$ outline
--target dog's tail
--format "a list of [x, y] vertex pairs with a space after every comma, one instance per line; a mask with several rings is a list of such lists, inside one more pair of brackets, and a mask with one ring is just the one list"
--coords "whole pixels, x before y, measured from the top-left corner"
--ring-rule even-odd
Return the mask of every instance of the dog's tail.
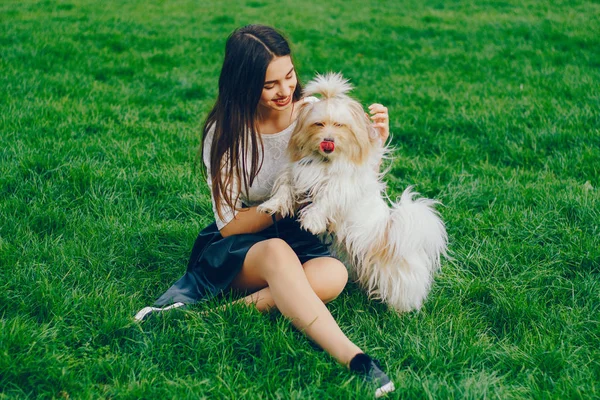
[[354, 89], [347, 79], [344, 79], [340, 73], [328, 73], [324, 76], [319, 74], [307, 84], [304, 90], [304, 95], [308, 96], [316, 94], [320, 94], [325, 99], [347, 94], [350, 90]]
[[416, 198], [417, 194], [409, 187], [404, 192], [399, 202], [393, 203], [383, 241], [386, 245], [385, 250], [379, 253], [378, 257], [371, 259], [359, 266], [356, 272], [359, 281], [371, 297], [379, 298], [398, 311], [403, 312], [420, 309], [430, 290], [434, 274], [440, 268], [441, 256], [447, 257], [447, 248], [448, 238], [444, 223], [434, 208], [436, 201], [423, 198]]

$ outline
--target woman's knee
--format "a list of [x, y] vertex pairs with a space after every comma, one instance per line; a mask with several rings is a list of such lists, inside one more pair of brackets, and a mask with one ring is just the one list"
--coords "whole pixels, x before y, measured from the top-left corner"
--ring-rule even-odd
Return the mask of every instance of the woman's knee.
[[297, 256], [289, 245], [283, 240], [276, 238], [260, 241], [251, 247], [245, 261], [253, 264], [266, 275], [271, 274], [269, 273], [280, 271], [284, 268], [296, 266], [299, 269], [301, 266]]
[[330, 301], [338, 297], [344, 289], [348, 281], [348, 271], [346, 267], [343, 263], [338, 260], [334, 260], [337, 262], [331, 264], [331, 272], [332, 280], [330, 289], [331, 293], [330, 292], [331, 298], [327, 301]]
[[313, 289], [320, 299], [326, 303], [333, 300], [339, 296], [347, 284], [348, 278], [348, 272], [343, 263], [336, 259], [332, 258], [321, 258], [309, 261], [305, 265], [305, 270], [310, 283]]

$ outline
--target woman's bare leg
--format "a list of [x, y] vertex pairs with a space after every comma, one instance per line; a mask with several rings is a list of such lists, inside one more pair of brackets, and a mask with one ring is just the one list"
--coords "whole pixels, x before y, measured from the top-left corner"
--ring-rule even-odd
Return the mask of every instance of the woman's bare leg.
[[349, 340], [341, 330], [325, 305], [311, 286], [306, 272], [292, 249], [283, 241], [279, 239], [270, 239], [256, 244], [251, 247], [247, 254], [242, 270], [235, 279], [232, 286], [241, 289], [250, 289], [268, 286], [269, 290], [262, 293], [263, 299], [253, 303], [260, 307], [259, 303], [265, 305], [274, 304], [282, 314], [291, 319], [292, 323], [306, 334], [342, 364], [347, 365], [356, 354], [363, 353], [361, 349]]
[[[322, 257], [308, 260], [303, 266], [305, 274], [311, 287], [320, 300], [326, 304], [336, 298], [343, 290], [347, 282], [348, 277], [348, 273], [345, 266], [337, 259], [330, 257]], [[249, 305], [253, 305], [260, 311], [268, 311], [276, 307], [270, 288], [267, 286], [235, 302], [243, 302]], [[265, 280], [262, 286], [268, 285]]]

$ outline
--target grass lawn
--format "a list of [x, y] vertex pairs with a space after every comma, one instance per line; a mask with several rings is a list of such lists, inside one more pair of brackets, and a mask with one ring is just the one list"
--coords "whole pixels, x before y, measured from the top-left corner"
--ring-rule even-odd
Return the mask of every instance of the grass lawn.
[[432, 399], [600, 398], [600, 3], [596, 1], [459, 1], [419, 0], [366, 2], [362, 0], [297, 1], [159, 1], [8, 0], [0, 2], [0, 398], [145, 399], [189, 398], [246, 399], [369, 398], [360, 380], [315, 348], [278, 313], [264, 314], [240, 305], [202, 316], [200, 312], [221, 303], [216, 301], [138, 325], [131, 320], [137, 310], [149, 304], [183, 273], [196, 234], [212, 220], [209, 192], [194, 162], [202, 122], [214, 101], [226, 37], [236, 27], [254, 22], [279, 26], [291, 40], [300, 77], [306, 82], [316, 72], [341, 71], [356, 87], [353, 95], [366, 105], [377, 101], [389, 106], [395, 158], [387, 178], [392, 198], [412, 184], [425, 196], [441, 200], [454, 260], [446, 260], [425, 306], [420, 312], [398, 315], [366, 297], [353, 283], [329, 308], [351, 339], [381, 360], [398, 388], [389, 398]]

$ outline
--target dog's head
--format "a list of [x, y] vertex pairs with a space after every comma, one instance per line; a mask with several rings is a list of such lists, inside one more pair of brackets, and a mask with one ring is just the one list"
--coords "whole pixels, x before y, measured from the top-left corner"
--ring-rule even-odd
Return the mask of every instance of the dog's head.
[[344, 158], [356, 164], [361, 164], [366, 161], [373, 146], [369, 138], [369, 134], [372, 127], [360, 103], [345, 94], [353, 88], [340, 74], [331, 73], [324, 76], [319, 75], [312, 81], [308, 83], [304, 91], [305, 96], [317, 94], [321, 96], [321, 100], [317, 102], [305, 102], [300, 111], [297, 124], [289, 142], [288, 150], [292, 161], [296, 161], [309, 156], [318, 156], [326, 160], [332, 160], [338, 158]]

